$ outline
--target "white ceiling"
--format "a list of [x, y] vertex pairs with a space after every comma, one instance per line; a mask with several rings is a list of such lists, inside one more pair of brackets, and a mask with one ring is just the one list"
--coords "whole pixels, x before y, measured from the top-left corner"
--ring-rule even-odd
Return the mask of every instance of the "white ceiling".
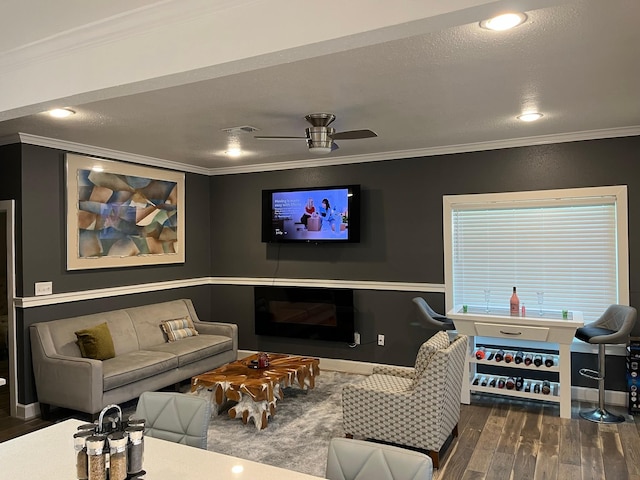
[[[210, 69], [183, 66], [180, 75], [160, 74], [164, 62], [183, 60], [164, 51], [140, 53], [134, 62], [155, 72], [143, 81], [117, 78], [112, 85], [98, 84], [105, 77], [90, 73], [107, 57], [94, 56], [90, 64], [85, 59], [62, 84], [70, 84], [76, 90], [65, 95], [45, 92], [35, 99], [47, 83], [11, 81], [17, 103], [0, 109], [0, 137], [11, 138], [20, 132], [27, 143], [72, 142], [116, 159], [115, 151], [133, 155], [141, 163], [177, 162], [186, 170], [215, 174], [294, 166], [299, 161], [316, 162], [320, 159], [308, 152], [304, 141], [260, 141], [243, 132], [238, 137], [245, 154], [232, 160], [224, 155], [230, 137], [223, 128], [250, 125], [261, 130], [256, 134], [304, 136], [305, 113], [334, 112], [337, 131], [367, 128], [374, 130], [379, 138], [338, 141], [340, 149], [321, 159], [328, 163], [403, 157], [559, 141], [640, 134], [640, 2], [633, 0], [562, 2], [532, 2], [558, 5], [527, 11], [528, 22], [508, 32], [492, 32], [478, 28], [479, 15], [511, 2], [478, 2], [459, 0], [456, 11], [438, 12], [433, 1], [433, 15], [417, 12], [415, 18], [390, 18], [387, 26], [345, 34], [368, 19], [350, 21], [341, 16], [342, 4], [331, 13], [332, 38], [310, 42], [305, 48], [297, 41], [303, 34], [314, 40], [315, 31], [324, 22], [298, 11], [297, 31], [276, 24], [268, 38], [262, 33], [245, 37], [246, 44], [226, 33], [215, 53], [221, 55], [280, 41], [285, 42], [267, 55], [245, 55], [251, 62], [225, 57]], [[49, 0], [4, 0], [0, 17], [0, 66], [8, 65], [24, 75], [35, 61], [55, 65], [56, 55], [33, 54], [34, 49], [87, 31], [86, 24], [104, 28], [104, 19], [124, 21], [142, 13], [147, 18], [174, 1], [117, 0], [91, 2], [91, 10], [83, 10], [84, 0], [57, 0], [55, 10]], [[208, 1], [225, 15], [255, 13], [258, 21], [265, 1]], [[38, 111], [55, 105], [72, 107], [78, 114], [65, 120], [54, 120]], [[545, 117], [534, 123], [522, 123], [514, 117], [529, 109], [541, 111]], [[398, 2], [387, 1], [389, 17], [405, 13], [392, 11]], [[55, 82], [58, 75], [38, 75], [40, 82]], [[192, 43], [182, 56], [196, 55], [199, 48]], [[110, 47], [104, 33], [99, 48]], [[44, 15], [30, 15], [36, 10], [39, 3]], [[145, 36], [134, 37], [138, 49]], [[33, 63], [15, 60], [22, 55]], [[101, 88], [90, 88], [94, 80]], [[76, 54], [71, 43], [66, 49]]]

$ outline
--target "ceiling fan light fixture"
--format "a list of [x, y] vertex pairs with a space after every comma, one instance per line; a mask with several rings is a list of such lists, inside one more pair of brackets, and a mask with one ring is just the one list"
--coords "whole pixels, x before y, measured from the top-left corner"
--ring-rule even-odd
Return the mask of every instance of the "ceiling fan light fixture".
[[526, 14], [519, 12], [512, 12], [499, 15], [495, 17], [481, 21], [480, 23], [480, 27], [486, 29], [496, 31], [502, 31], [510, 29], [522, 24], [527, 20]]
[[517, 120], [518, 119], [524, 122], [532, 122], [538, 120], [543, 117], [543, 114], [542, 114], [538, 112], [529, 112], [517, 116]]
[[310, 146], [309, 148], [309, 152], [318, 155], [323, 155], [328, 154], [332, 152], [332, 150], [331, 146], [326, 147], [324, 146]]

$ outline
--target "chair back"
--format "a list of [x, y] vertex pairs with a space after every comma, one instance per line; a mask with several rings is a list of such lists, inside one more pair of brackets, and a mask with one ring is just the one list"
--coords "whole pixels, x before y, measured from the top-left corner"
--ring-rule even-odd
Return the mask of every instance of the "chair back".
[[416, 306], [419, 317], [424, 323], [426, 326], [440, 330], [455, 330], [455, 326], [452, 320], [443, 315], [441, 315], [434, 311], [426, 301], [421, 297], [414, 297], [412, 300]]
[[612, 330], [614, 333], [607, 335], [606, 343], [627, 343], [631, 332], [636, 324], [637, 312], [634, 307], [623, 305], [615, 304], [609, 306], [603, 314], [595, 323], [597, 327]]
[[135, 414], [135, 418], [142, 418], [146, 419], [145, 435], [205, 449], [207, 448], [207, 436], [211, 413], [211, 404], [207, 399], [193, 395], [170, 392], [144, 392], [139, 398]]
[[332, 438], [329, 445], [326, 473], [326, 478], [330, 480], [428, 480], [432, 479], [433, 469], [431, 458], [422, 453], [398, 447], [358, 440], [343, 438]]

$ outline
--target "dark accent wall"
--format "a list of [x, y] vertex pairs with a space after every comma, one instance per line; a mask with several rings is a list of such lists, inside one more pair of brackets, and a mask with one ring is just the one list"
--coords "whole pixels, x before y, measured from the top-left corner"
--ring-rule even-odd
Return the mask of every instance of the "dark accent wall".
[[[628, 184], [631, 305], [640, 306], [640, 219], [640, 165], [637, 161], [640, 136], [398, 160], [237, 175], [213, 176], [186, 174], [186, 261], [184, 265], [91, 270], [72, 272], [65, 271], [64, 151], [28, 145], [0, 147], [1, 198], [17, 199], [17, 234], [18, 296], [33, 296], [36, 281], [53, 281], [54, 293], [78, 291], [171, 280], [211, 276], [332, 279], [436, 283], [443, 283], [442, 195], [566, 188]], [[415, 292], [360, 290], [355, 291], [356, 321], [364, 344], [354, 348], [338, 343], [255, 336], [253, 332], [253, 295], [251, 286], [204, 286], [17, 310], [20, 403], [36, 401], [32, 378], [28, 329], [31, 323], [177, 298], [193, 298], [199, 315], [206, 320], [230, 321], [239, 324], [240, 349], [276, 351], [411, 366], [419, 345], [434, 333], [418, 325], [411, 299]], [[348, 245], [271, 245], [260, 242], [261, 189], [271, 188], [316, 186], [353, 183], [362, 185], [362, 242]], [[624, 390], [624, 360], [618, 356], [608, 359], [609, 388]], [[437, 311], [444, 311], [444, 294], [423, 294]], [[593, 355], [574, 354], [574, 370], [584, 363], [595, 362]], [[377, 347], [374, 335], [386, 334], [386, 346]], [[573, 384], [594, 385], [577, 377]], [[511, 292], [505, 292], [506, 303]]]
[[[444, 283], [442, 195], [573, 188], [623, 184], [628, 185], [631, 305], [640, 306], [640, 254], [637, 249], [640, 241], [640, 164], [637, 160], [640, 137], [587, 141], [357, 164], [216, 177], [211, 177], [211, 202], [215, 220], [212, 224], [212, 276], [339, 279]], [[357, 321], [366, 344], [359, 347], [256, 336], [252, 333], [253, 319], [251, 287], [231, 287], [215, 286], [212, 291], [215, 309], [222, 311], [240, 325], [242, 348], [306, 353], [326, 357], [405, 365], [412, 365], [419, 344], [434, 332], [410, 325], [417, 320], [410, 299], [417, 294], [408, 292], [356, 291]], [[262, 189], [351, 184], [362, 184], [362, 242], [354, 245], [299, 244], [273, 245], [260, 242], [260, 206]], [[611, 356], [608, 387], [625, 390], [624, 359]], [[439, 294], [422, 295], [440, 312], [444, 307], [444, 296]], [[595, 356], [574, 354], [574, 371], [583, 363], [595, 364]], [[386, 346], [379, 347], [373, 343], [378, 332], [386, 335]], [[574, 374], [574, 385], [594, 385]], [[511, 292], [504, 292], [505, 305]]]

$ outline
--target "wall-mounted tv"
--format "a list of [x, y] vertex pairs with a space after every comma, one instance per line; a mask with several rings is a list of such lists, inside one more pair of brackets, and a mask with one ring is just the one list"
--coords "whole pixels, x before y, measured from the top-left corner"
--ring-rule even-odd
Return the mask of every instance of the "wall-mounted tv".
[[262, 242], [360, 242], [360, 185], [344, 185], [320, 187], [262, 190]]

